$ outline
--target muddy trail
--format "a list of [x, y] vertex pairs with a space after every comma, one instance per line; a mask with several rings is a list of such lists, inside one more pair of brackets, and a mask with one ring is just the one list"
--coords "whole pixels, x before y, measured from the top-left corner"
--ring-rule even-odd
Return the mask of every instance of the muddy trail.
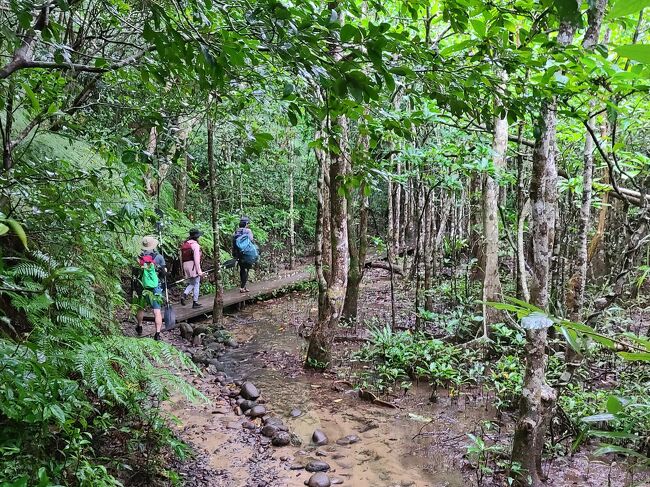
[[[209, 405], [194, 405], [176, 397], [167, 408], [177, 419], [176, 431], [198, 454], [193, 460], [177, 465], [185, 485], [241, 487], [274, 486], [303, 486], [312, 474], [304, 469], [312, 461], [326, 462], [330, 468], [327, 474], [333, 483], [357, 487], [454, 486], [479, 485], [479, 479], [466, 457], [467, 433], [477, 433], [483, 420], [493, 420], [505, 434], [512, 428], [512, 419], [498, 417], [487, 396], [473, 390], [453, 399], [440, 392], [436, 403], [429, 402], [430, 388], [420, 385], [403, 394], [390, 398], [398, 407], [394, 409], [375, 405], [362, 400], [336, 373], [316, 374], [304, 371], [301, 364], [307, 342], [300, 336], [305, 323], [315, 316], [314, 301], [307, 295], [294, 293], [267, 302], [252, 304], [226, 318], [226, 327], [238, 344], [218, 354], [219, 368], [209, 367], [201, 378], [187, 378], [212, 401]], [[582, 486], [627, 485], [627, 472], [584, 453], [548, 462], [546, 469], [555, 486]], [[276, 447], [259, 432], [263, 422], [241, 415], [235, 402], [242, 381], [251, 381], [262, 392], [258, 402], [266, 408], [269, 415], [281, 419], [292, 434], [293, 445]], [[189, 353], [198, 352], [174, 330], [164, 338]], [[329, 440], [327, 445], [316, 447], [311, 440], [315, 429], [324, 432]], [[372, 299], [382, 299], [380, 278], [366, 294]], [[339, 354], [349, 351], [350, 345], [339, 344]], [[483, 481], [480, 485], [501, 485]]]

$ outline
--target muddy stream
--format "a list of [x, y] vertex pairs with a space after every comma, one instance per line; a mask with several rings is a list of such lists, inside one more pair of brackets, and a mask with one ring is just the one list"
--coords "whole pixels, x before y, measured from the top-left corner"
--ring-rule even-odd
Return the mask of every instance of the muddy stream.
[[[230, 348], [220, 357], [227, 375], [236, 380], [250, 380], [261, 390], [261, 399], [271, 414], [279, 417], [302, 442], [301, 446], [272, 447], [242, 427], [245, 417], [235, 415], [227, 398], [222, 397], [209, 407], [194, 406], [177, 398], [172, 407], [172, 413], [179, 419], [184, 433], [189, 434], [193, 445], [208, 452], [210, 465], [228, 477], [219, 485], [238, 486], [257, 485], [255, 475], [267, 477], [258, 485], [302, 486], [311, 474], [298, 468], [312, 458], [330, 463], [330, 477], [355, 487], [378, 486], [462, 486], [466, 484], [461, 472], [463, 459], [449, 451], [449, 443], [467, 444], [466, 432], [472, 431], [480, 421], [494, 416], [483, 404], [474, 407], [452, 404], [445, 400], [433, 405], [428, 402], [428, 389], [423, 387], [419, 394], [410, 394], [408, 402], [399, 409], [389, 409], [359, 400], [357, 393], [348, 387], [334, 389], [335, 378], [303, 372], [300, 362], [306, 343], [297, 333], [297, 326], [310, 312], [304, 300], [285, 297], [269, 303], [250, 305], [244, 310], [228, 318], [227, 328], [240, 344], [238, 348]], [[273, 480], [250, 464], [267, 462], [276, 458], [277, 465]], [[315, 429], [321, 429], [329, 438], [329, 445], [317, 448], [310, 443]], [[351, 445], [339, 445], [336, 441], [349, 435], [357, 435], [361, 440]], [[439, 449], [431, 448], [439, 432], [441, 439]], [[194, 382], [200, 388], [210, 380], [208, 375], [202, 380]]]
[[[193, 405], [179, 398], [172, 401], [169, 410], [177, 419], [178, 433], [202, 455], [203, 470], [193, 467], [182, 473], [186, 486], [265, 487], [302, 487], [312, 474], [302, 468], [311, 460], [325, 461], [330, 465], [329, 475], [333, 483], [357, 487], [455, 487], [477, 485], [475, 474], [464, 457], [469, 433], [476, 432], [482, 421], [497, 418], [490, 399], [463, 394], [454, 400], [441, 393], [437, 403], [429, 403], [430, 389], [424, 384], [403, 397], [391, 398], [400, 408], [394, 409], [377, 406], [359, 399], [358, 394], [347, 386], [338, 388], [335, 374], [312, 374], [303, 370], [301, 361], [307, 344], [299, 335], [300, 326], [314, 316], [313, 301], [301, 295], [288, 295], [265, 303], [251, 304], [227, 317], [226, 327], [240, 345], [217, 356], [229, 380], [220, 384], [208, 373], [192, 382], [212, 401], [209, 405]], [[247, 417], [236, 415], [232, 397], [239, 388], [232, 381], [251, 380], [261, 391], [260, 401], [272, 415], [279, 417], [302, 442], [301, 446], [272, 447], [267, 439], [259, 434], [259, 419], [252, 423]], [[589, 486], [607, 485], [612, 479], [612, 469], [604, 462], [595, 462], [585, 453], [549, 465], [547, 470], [554, 486], [584, 485]], [[321, 429], [329, 439], [328, 446], [316, 447], [310, 442], [315, 429]], [[168, 339], [177, 346], [190, 352], [196, 350], [175, 334]], [[357, 435], [360, 441], [346, 446], [336, 442], [348, 435]], [[624, 485], [625, 472], [617, 470], [611, 485]]]

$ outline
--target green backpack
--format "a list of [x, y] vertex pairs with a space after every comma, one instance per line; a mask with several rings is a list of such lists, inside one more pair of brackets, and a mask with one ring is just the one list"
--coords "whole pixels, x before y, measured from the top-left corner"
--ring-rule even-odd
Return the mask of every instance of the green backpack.
[[139, 259], [140, 266], [142, 270], [142, 276], [141, 280], [143, 288], [148, 289], [156, 289], [159, 285], [159, 280], [154, 259], [155, 259], [155, 255], [147, 254], [142, 254]]

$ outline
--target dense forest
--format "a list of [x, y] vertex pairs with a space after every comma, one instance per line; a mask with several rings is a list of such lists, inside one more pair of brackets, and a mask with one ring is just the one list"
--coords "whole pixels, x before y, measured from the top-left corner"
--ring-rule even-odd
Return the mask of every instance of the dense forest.
[[[179, 485], [246, 486], [362, 486], [549, 485], [630, 486], [650, 483], [650, 102], [650, 0], [230, 0], [0, 0], [0, 40], [0, 483], [2, 487]], [[166, 318], [160, 336], [147, 320], [144, 334], [135, 333], [141, 245], [145, 236], [154, 236], [167, 267], [159, 270]], [[193, 228], [202, 233], [201, 312], [180, 303], [187, 276], [179, 249]], [[237, 270], [233, 234], [246, 216], [261, 257], [250, 273], [250, 295]]]

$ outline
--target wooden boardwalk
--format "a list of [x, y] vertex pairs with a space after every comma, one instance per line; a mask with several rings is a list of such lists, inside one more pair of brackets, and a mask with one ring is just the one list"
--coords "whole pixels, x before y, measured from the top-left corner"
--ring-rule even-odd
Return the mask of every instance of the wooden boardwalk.
[[[300, 269], [279, 274], [274, 278], [269, 280], [251, 283], [248, 284], [249, 293], [240, 293], [238, 288], [230, 289], [224, 291], [224, 308], [228, 308], [236, 304], [270, 295], [279, 290], [305, 282], [310, 281], [314, 279], [314, 274], [304, 269]], [[191, 298], [186, 306], [181, 306], [180, 303], [172, 303], [176, 316], [176, 322], [179, 323], [201, 317], [206, 317], [212, 314], [214, 294], [200, 296], [199, 302], [202, 306], [197, 309], [192, 308]], [[150, 310], [144, 317], [144, 321], [153, 321], [153, 315]]]

